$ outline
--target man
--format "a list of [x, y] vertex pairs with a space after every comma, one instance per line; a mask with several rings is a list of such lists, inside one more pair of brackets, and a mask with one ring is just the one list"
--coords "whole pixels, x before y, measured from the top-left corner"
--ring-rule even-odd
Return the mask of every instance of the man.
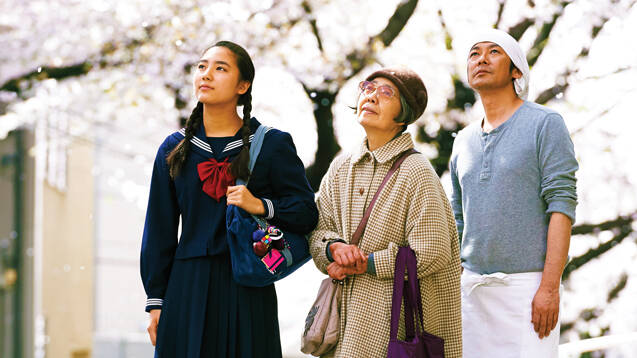
[[468, 126], [460, 132], [455, 140], [450, 165], [453, 188], [452, 205], [461, 240], [463, 357], [534, 357], [549, 358], [558, 356], [561, 275], [566, 262], [577, 200], [575, 172], [578, 168], [568, 131], [561, 116], [546, 107], [527, 101], [529, 69], [525, 56], [518, 43], [504, 31], [491, 30], [474, 39], [468, 55], [467, 72], [469, 85], [480, 95], [485, 114], [484, 119]]

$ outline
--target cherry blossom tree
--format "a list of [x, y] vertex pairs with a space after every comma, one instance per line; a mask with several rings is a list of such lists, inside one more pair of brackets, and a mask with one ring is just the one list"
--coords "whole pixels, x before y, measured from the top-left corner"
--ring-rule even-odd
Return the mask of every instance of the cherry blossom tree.
[[[356, 83], [375, 68], [386, 65], [407, 65], [421, 74], [428, 88], [430, 100], [426, 114], [410, 129], [444, 182], [455, 133], [481, 114], [481, 104], [466, 82], [466, 40], [477, 27], [503, 28], [523, 44], [531, 70], [531, 99], [562, 112], [570, 129], [581, 166], [578, 176], [580, 202], [578, 223], [573, 227], [572, 255], [563, 277], [567, 292], [563, 331], [568, 338], [600, 336], [618, 330], [637, 330], [637, 326], [622, 321], [617, 312], [628, 307], [628, 292], [635, 292], [637, 272], [631, 265], [604, 271], [605, 261], [628, 263], [636, 257], [637, 181], [636, 164], [630, 153], [636, 148], [627, 133], [636, 128], [629, 120], [637, 86], [628, 78], [635, 78], [637, 55], [628, 33], [637, 33], [637, 8], [634, 0], [495, 0], [478, 2], [410, 0], [376, 1], [285, 0], [253, 1], [243, 0], [212, 2], [195, 0], [150, 2], [138, 0], [95, 1], [59, 0], [53, 2], [5, 0], [0, 3], [0, 139], [16, 128], [32, 128], [43, 119], [70, 140], [96, 141], [108, 151], [141, 164], [148, 162], [166, 128], [177, 128], [188, 115], [193, 104], [190, 80], [192, 65], [205, 47], [220, 39], [230, 39], [246, 46], [257, 64], [254, 112], [280, 119], [292, 131], [307, 168], [307, 177], [315, 190], [333, 158], [361, 135], [348, 107], [356, 96]], [[126, 132], [134, 145], [127, 146], [110, 139], [98, 139], [97, 134]], [[583, 299], [577, 296], [592, 289], [588, 275], [604, 278], [596, 294]], [[144, 207], [146, 183], [137, 183], [131, 200]]]

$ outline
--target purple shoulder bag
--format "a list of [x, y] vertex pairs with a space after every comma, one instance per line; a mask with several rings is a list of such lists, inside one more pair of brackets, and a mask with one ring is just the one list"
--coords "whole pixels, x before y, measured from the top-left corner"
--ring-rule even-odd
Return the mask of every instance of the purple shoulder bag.
[[[392, 303], [390, 337], [387, 358], [444, 358], [444, 339], [424, 331], [422, 318], [423, 310], [419, 284], [417, 276], [417, 265], [415, 253], [408, 247], [400, 247], [396, 259]], [[401, 301], [404, 301], [405, 313], [405, 328], [406, 334], [405, 341], [397, 340], [401, 306]], [[408, 287], [405, 291], [405, 268], [407, 268], [408, 281]]]

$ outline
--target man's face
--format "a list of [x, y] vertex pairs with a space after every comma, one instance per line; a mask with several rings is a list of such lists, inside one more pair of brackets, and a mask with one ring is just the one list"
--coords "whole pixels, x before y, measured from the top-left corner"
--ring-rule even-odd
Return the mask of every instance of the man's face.
[[470, 87], [477, 91], [503, 88], [510, 86], [513, 88], [512, 80], [521, 77], [521, 72], [516, 68], [510, 71], [511, 60], [500, 46], [491, 42], [481, 42], [474, 45], [469, 52], [467, 64], [467, 75]]

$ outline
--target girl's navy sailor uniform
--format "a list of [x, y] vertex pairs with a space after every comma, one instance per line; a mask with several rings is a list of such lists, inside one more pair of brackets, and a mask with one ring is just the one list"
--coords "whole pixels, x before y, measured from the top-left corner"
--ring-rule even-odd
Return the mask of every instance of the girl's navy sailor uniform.
[[[202, 191], [202, 183], [198, 175], [197, 165], [212, 158], [220, 162], [228, 158], [234, 159], [242, 148], [241, 131], [231, 138], [206, 138], [204, 126], [200, 125], [196, 134], [191, 140], [190, 150], [181, 172], [174, 180], [170, 177], [166, 157], [184, 137], [184, 130], [171, 134], [160, 146], [154, 164], [140, 257], [141, 275], [147, 295], [146, 311], [157, 308], [162, 308], [155, 357], [199, 357], [208, 356], [223, 357], [281, 357], [277, 312], [276, 295], [273, 285], [262, 288], [241, 287], [233, 281], [226, 237], [226, 196], [218, 202]], [[290, 134], [271, 128], [265, 136], [263, 145], [247, 187], [254, 196], [261, 199], [266, 209], [266, 219], [274, 225], [302, 234], [307, 234], [316, 226], [318, 215], [313, 192], [305, 176], [305, 171]], [[260, 123], [252, 117], [249, 130], [253, 133]], [[213, 152], [210, 142], [224, 150]], [[181, 220], [181, 233], [178, 240], [180, 216]]]

